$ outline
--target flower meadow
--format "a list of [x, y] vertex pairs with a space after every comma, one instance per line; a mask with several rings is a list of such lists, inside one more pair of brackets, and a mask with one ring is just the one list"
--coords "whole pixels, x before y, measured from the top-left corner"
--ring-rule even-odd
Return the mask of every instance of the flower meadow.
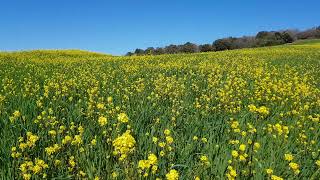
[[289, 45], [274, 47], [207, 53], [147, 56], [117, 57], [81, 51], [46, 51], [4, 52], [0, 54], [0, 179], [153, 179], [160, 180], [196, 179], [270, 179], [274, 180], [291, 179], [320, 179], [320, 45]]

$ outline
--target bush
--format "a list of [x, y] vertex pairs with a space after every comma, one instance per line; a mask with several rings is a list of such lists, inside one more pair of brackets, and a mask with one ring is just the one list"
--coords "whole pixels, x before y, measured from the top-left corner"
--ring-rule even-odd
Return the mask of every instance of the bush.
[[213, 45], [207, 44], [203, 44], [205, 45], [200, 45], [199, 47], [199, 51], [202, 52], [209, 52], [214, 50], [212, 46]]
[[214, 46], [216, 51], [220, 51], [227, 50], [235, 49], [236, 48], [234, 42], [237, 39], [235, 38], [230, 37], [230, 38], [219, 39], [214, 42], [212, 46]]

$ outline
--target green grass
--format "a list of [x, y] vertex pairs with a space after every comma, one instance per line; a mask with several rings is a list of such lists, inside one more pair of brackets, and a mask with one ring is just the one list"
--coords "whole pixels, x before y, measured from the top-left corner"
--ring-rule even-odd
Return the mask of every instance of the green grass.
[[311, 39], [309, 40], [300, 40], [293, 43], [291, 44], [296, 45], [320, 45], [320, 39]]

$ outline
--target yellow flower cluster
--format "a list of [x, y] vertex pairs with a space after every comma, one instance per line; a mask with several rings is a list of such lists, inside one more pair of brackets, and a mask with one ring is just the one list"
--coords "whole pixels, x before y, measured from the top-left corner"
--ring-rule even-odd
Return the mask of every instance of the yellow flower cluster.
[[42, 177], [45, 178], [46, 178], [46, 173], [43, 172], [44, 170], [48, 168], [48, 166], [43, 160], [39, 159], [35, 159], [35, 162], [30, 161], [26, 161], [20, 165], [20, 170], [24, 179], [27, 180], [31, 179], [33, 173], [35, 175], [42, 174]]
[[46, 152], [49, 156], [59, 151], [61, 148], [58, 144], [54, 144], [53, 146], [50, 146], [46, 148], [45, 149]]
[[147, 160], [140, 160], [138, 163], [138, 168], [140, 169], [141, 173], [144, 172], [144, 175], [142, 176], [147, 177], [148, 175], [148, 171], [151, 167], [151, 170], [152, 174], [155, 174], [158, 169], [157, 162], [158, 160], [156, 155], [154, 154], [149, 154]]
[[21, 136], [19, 139], [19, 143], [20, 141], [19, 148], [22, 150], [20, 151], [24, 151], [27, 148], [31, 148], [35, 146], [35, 144], [39, 139], [40, 138], [36, 135], [35, 135], [31, 132], [27, 132], [27, 138], [25, 142], [24, 141], [24, 140]]
[[206, 155], [202, 155], [201, 157], [200, 155], [200, 160], [203, 165], [209, 166], [210, 164], [210, 162], [207, 156]]
[[13, 123], [15, 123], [13, 122], [21, 116], [21, 113], [17, 110], [15, 111], [14, 111], [11, 117], [9, 117], [10, 122]]
[[293, 162], [294, 158], [294, 157], [293, 155], [289, 153], [290, 154], [285, 154], [284, 157], [285, 160], [289, 162], [289, 168], [293, 170], [291, 171], [295, 172], [293, 173], [297, 175], [300, 173], [299, 165], [297, 163]]
[[249, 111], [252, 112], [260, 114], [266, 116], [264, 115], [268, 115], [270, 112], [269, 113], [269, 108], [268, 108], [264, 106], [256, 107], [255, 105], [251, 104], [249, 106], [248, 104]]
[[131, 134], [130, 130], [128, 130], [120, 136], [115, 139], [112, 143], [112, 144], [114, 148], [113, 154], [116, 155], [120, 156], [119, 159], [121, 161], [125, 160], [129, 154], [133, 152], [134, 151], [136, 142], [134, 138]]
[[276, 135], [281, 136], [283, 135], [285, 138], [288, 138], [289, 131], [289, 127], [284, 125], [282, 125], [278, 123], [274, 124], [276, 125], [268, 124], [267, 123], [267, 127], [268, 133], [272, 134], [274, 132], [277, 134], [275, 135], [273, 136], [276, 137]]
[[178, 180], [179, 178], [179, 172], [174, 169], [171, 169], [166, 175], [166, 179], [169, 180]]
[[123, 123], [127, 123], [129, 120], [128, 116], [124, 113], [120, 113], [118, 116], [118, 120]]
[[235, 180], [235, 179], [237, 176], [238, 175], [236, 170], [231, 166], [228, 166], [227, 170], [228, 168], [228, 171], [226, 175], [228, 179], [229, 180]]
[[99, 125], [101, 126], [105, 126], [107, 123], [107, 118], [106, 117], [100, 116], [98, 120]]

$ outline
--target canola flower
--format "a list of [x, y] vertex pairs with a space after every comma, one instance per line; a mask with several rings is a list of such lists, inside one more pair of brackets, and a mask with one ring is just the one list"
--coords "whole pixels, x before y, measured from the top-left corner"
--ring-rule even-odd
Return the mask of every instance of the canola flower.
[[124, 113], [120, 113], [118, 116], [118, 120], [123, 123], [127, 123], [129, 120], [128, 116]]
[[115, 139], [112, 143], [112, 144], [114, 148], [113, 154], [115, 155], [119, 155], [120, 156], [119, 159], [121, 161], [126, 159], [129, 154], [133, 152], [135, 148], [135, 144], [136, 142], [134, 138], [129, 130], [128, 130], [120, 136]]
[[107, 123], [107, 118], [102, 116], [101, 115], [98, 119], [98, 122], [100, 126], [105, 126]]
[[138, 162], [138, 166], [140, 173], [144, 172], [143, 176], [146, 177], [149, 175], [148, 172], [149, 169], [151, 169], [152, 174], [156, 174], [156, 173], [158, 169], [158, 164], [157, 166], [158, 159], [156, 155], [154, 154], [149, 154], [147, 160], [141, 160]]
[[166, 175], [166, 179], [169, 180], [178, 180], [179, 178], [179, 172], [174, 169], [171, 169]]

